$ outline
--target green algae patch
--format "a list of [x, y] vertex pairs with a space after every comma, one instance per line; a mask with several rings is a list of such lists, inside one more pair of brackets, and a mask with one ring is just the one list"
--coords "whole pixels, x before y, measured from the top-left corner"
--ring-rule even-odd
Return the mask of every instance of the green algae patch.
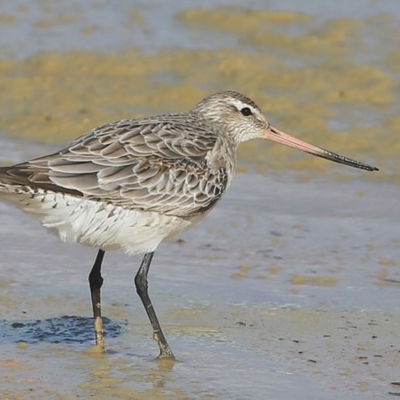
[[[396, 106], [399, 86], [398, 65], [399, 53], [395, 48], [385, 51], [379, 47], [363, 47], [364, 36], [376, 31], [380, 18], [362, 20], [349, 18], [335, 19], [319, 25], [312, 16], [298, 13], [219, 8], [213, 10], [199, 8], [180, 12], [175, 16], [176, 22], [182, 24], [190, 31], [200, 30], [227, 33], [237, 40], [238, 46], [234, 48], [204, 49], [171, 48], [149, 53], [134, 48], [116, 53], [75, 51], [61, 54], [52, 52], [44, 53], [22, 60], [0, 59], [0, 113], [3, 130], [13, 136], [33, 139], [51, 143], [65, 144], [92, 128], [118, 119], [139, 117], [166, 112], [187, 111], [206, 95], [219, 90], [237, 90], [251, 97], [262, 109], [269, 122], [278, 128], [304, 140], [355, 159], [378, 165], [382, 171], [378, 174], [361, 174], [371, 179], [399, 180], [400, 160], [400, 142], [392, 139], [400, 127]], [[243, 144], [239, 150], [239, 161], [243, 170], [245, 165], [254, 165], [261, 172], [280, 169], [302, 171], [311, 177], [327, 171], [358, 177], [357, 172], [282, 147], [258, 141]], [[141, 14], [133, 10], [129, 20], [146, 28], [146, 23]], [[373, 49], [383, 56], [370, 63], [361, 62], [363, 57], [368, 57]], [[69, 24], [72, 14], [52, 23]]]
[[177, 19], [186, 24], [192, 27], [209, 28], [237, 33], [244, 33], [256, 31], [272, 25], [278, 26], [281, 25], [285, 26], [296, 25], [304, 26], [313, 19], [310, 15], [302, 13], [297, 13], [289, 11], [273, 11], [255, 10], [236, 8], [228, 8], [223, 7], [212, 10], [202, 8], [186, 10], [177, 14]]

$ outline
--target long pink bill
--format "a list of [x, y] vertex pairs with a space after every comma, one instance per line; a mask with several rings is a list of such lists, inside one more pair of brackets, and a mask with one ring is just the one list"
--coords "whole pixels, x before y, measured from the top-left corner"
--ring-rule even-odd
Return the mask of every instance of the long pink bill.
[[291, 136], [269, 125], [266, 131], [266, 139], [275, 142], [303, 151], [307, 153], [339, 163], [351, 166], [356, 168], [363, 169], [369, 171], [378, 171], [379, 169], [361, 162], [348, 158], [324, 149], [315, 146], [307, 143]]

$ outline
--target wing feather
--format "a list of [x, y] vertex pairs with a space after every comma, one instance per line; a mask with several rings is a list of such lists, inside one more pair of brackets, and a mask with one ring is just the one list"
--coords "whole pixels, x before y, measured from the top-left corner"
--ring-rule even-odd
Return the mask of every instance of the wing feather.
[[65, 192], [99, 201], [111, 202], [129, 208], [160, 212], [174, 215], [189, 216], [207, 211], [222, 195], [230, 181], [229, 173], [233, 170], [235, 160], [234, 153], [228, 158], [221, 149], [225, 139], [210, 126], [188, 114], [176, 114], [166, 117], [161, 116], [147, 119], [118, 121], [92, 130], [75, 140], [71, 145], [57, 153], [0, 170], [0, 181], [8, 180], [10, 184], [33, 186], [58, 192]]

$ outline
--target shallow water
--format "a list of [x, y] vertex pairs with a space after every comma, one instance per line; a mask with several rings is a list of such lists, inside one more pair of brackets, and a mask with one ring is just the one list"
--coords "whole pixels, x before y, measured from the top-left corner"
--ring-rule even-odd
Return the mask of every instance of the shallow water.
[[40, 228], [37, 223], [7, 205], [0, 205], [2, 248], [2, 258], [0, 271], [2, 308], [0, 329], [2, 360], [0, 371], [2, 390], [11, 398], [23, 398], [33, 393], [38, 398], [69, 398], [94, 396], [100, 398], [265, 398], [291, 399], [382, 398], [391, 388], [390, 382], [397, 380], [400, 364], [398, 299], [400, 287], [400, 275], [397, 265], [400, 249], [400, 229], [398, 223], [388, 216], [396, 213], [399, 189], [386, 184], [377, 191], [374, 183], [312, 183], [279, 182], [274, 178], [248, 174], [237, 176], [232, 188], [218, 208], [210, 216], [180, 240], [160, 245], [150, 272], [150, 292], [170, 343], [179, 360], [176, 364], [156, 363], [157, 347], [151, 336], [151, 329], [133, 286], [133, 278], [141, 259], [137, 257], [130, 258], [118, 253], [107, 253], [104, 267], [103, 312], [110, 320], [106, 325], [108, 354], [99, 356], [93, 349], [93, 333], [87, 276], [95, 255], [94, 250], [71, 244], [63, 244]]
[[68, 6], [49, 1], [2, 1], [0, 17], [0, 59], [1, 114], [0, 159], [9, 164], [53, 151], [82, 132], [109, 120], [158, 112], [186, 110], [206, 94], [219, 89], [237, 89], [255, 98], [275, 125], [313, 143], [380, 166], [380, 173], [357, 171], [271, 145], [250, 142], [241, 149], [239, 171], [227, 195], [207, 219], [177, 241], [160, 245], [149, 274], [150, 294], [178, 363], [154, 362], [157, 350], [146, 315], [132, 285], [141, 257], [130, 258], [120, 253], [106, 253], [102, 296], [108, 354], [95, 352], [87, 276], [97, 252], [77, 245], [60, 243], [37, 223], [6, 204], [0, 203], [1, 258], [0, 263], [0, 397], [8, 399], [136, 398], [151, 399], [277, 399], [377, 399], [396, 391], [400, 364], [399, 267], [400, 245], [397, 129], [399, 124], [398, 24], [400, 9], [396, 2], [351, 1], [329, 8], [326, 2], [277, 1], [248, 3], [250, 11], [218, 8], [242, 2], [203, 2], [203, 10], [190, 0], [182, 7], [176, 2], [68, 2]]

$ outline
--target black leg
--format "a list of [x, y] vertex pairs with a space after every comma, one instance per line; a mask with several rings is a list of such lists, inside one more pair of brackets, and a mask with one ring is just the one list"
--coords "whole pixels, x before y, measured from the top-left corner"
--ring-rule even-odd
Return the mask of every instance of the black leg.
[[147, 278], [149, 269], [152, 259], [154, 252], [144, 254], [143, 260], [137, 273], [135, 277], [135, 284], [138, 294], [141, 299], [146, 311], [152, 326], [153, 330], [153, 337], [157, 342], [159, 346], [160, 350], [159, 358], [166, 358], [175, 359], [175, 358], [167, 342], [163, 333], [152, 304], [148, 294], [148, 283]]
[[88, 278], [89, 280], [91, 295], [93, 311], [95, 332], [96, 334], [96, 345], [99, 346], [102, 351], [105, 351], [104, 337], [103, 332], [103, 325], [101, 315], [101, 305], [100, 290], [103, 283], [103, 279], [101, 275], [101, 267], [105, 252], [103, 250], [99, 250], [94, 264]]

